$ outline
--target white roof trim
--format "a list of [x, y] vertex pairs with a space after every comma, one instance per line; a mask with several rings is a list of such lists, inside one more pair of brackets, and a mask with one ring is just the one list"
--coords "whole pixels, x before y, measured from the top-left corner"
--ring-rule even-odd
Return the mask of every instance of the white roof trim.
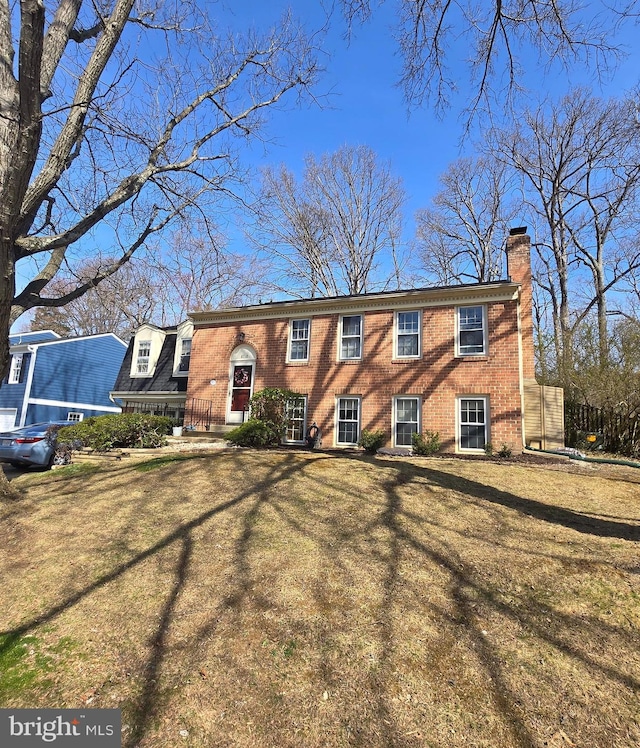
[[160, 399], [165, 400], [169, 399], [178, 400], [186, 400], [186, 392], [166, 391], [145, 391], [141, 392], [129, 391], [111, 391], [109, 395], [111, 399], [125, 399], [133, 401], [138, 399], [141, 403], [146, 400], [156, 400]]
[[438, 289], [428, 289], [358, 296], [328, 298], [276, 303], [202, 312], [194, 312], [190, 314], [195, 327], [213, 324], [279, 318], [296, 318], [332, 314], [357, 313], [369, 311], [397, 310], [446, 306], [453, 306], [518, 300], [519, 284], [508, 282], [476, 285]]
[[119, 413], [121, 412], [121, 407], [105, 406], [93, 404], [82, 403], [34, 398], [29, 398], [28, 404], [42, 405], [60, 407], [81, 409], [99, 411], [103, 411]]
[[112, 337], [126, 349], [128, 345], [114, 333], [100, 333], [95, 334], [66, 338], [57, 337], [59, 339], [40, 341], [30, 343], [26, 341], [18, 344], [15, 343], [10, 346], [10, 352], [25, 352], [32, 351], [39, 347], [71, 343], [84, 340], [106, 337]]

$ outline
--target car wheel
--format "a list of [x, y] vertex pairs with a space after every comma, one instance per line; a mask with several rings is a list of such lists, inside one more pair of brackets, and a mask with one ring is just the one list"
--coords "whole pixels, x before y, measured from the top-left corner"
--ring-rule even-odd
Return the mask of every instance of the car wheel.
[[50, 466], [54, 465], [59, 466], [66, 465], [70, 464], [71, 460], [70, 454], [66, 451], [56, 451], [52, 456], [50, 462]]

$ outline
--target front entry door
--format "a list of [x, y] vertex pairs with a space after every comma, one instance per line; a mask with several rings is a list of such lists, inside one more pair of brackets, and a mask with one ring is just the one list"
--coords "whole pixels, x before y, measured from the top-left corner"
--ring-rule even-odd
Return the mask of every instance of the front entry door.
[[252, 393], [253, 375], [253, 364], [233, 365], [231, 396], [228, 417], [228, 423], [242, 423], [249, 408], [249, 402]]
[[241, 344], [233, 350], [230, 359], [229, 382], [226, 417], [226, 424], [238, 424], [243, 422], [248, 416], [249, 403], [253, 390], [257, 357], [255, 349], [247, 344]]

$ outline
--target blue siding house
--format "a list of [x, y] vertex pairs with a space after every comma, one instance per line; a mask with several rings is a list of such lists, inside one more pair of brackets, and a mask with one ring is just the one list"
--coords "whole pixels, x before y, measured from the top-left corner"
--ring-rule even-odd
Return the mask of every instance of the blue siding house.
[[57, 420], [73, 420], [80, 421], [89, 416], [121, 412], [109, 397], [128, 346], [112, 333], [70, 338], [62, 338], [52, 331], [39, 331], [10, 335], [11, 365], [7, 376], [0, 385], [0, 431], [44, 421]]

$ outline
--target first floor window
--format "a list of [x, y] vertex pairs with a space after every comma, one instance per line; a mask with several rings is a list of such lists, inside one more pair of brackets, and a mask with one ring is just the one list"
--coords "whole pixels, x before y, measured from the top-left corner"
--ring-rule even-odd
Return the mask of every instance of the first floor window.
[[145, 374], [149, 372], [149, 365], [151, 345], [151, 340], [142, 340], [138, 343], [137, 366], [136, 370], [138, 374]]
[[487, 398], [459, 398], [459, 426], [460, 430], [459, 439], [459, 446], [461, 450], [483, 450], [488, 440], [488, 403]]
[[305, 438], [306, 414], [307, 397], [299, 397], [290, 399], [286, 405], [286, 414], [288, 421], [285, 438], [286, 442], [304, 442]]
[[80, 422], [83, 420], [84, 414], [85, 413], [79, 412], [68, 412], [67, 416], [67, 420], [73, 422]]
[[309, 343], [310, 319], [302, 319], [300, 320], [292, 320], [290, 323], [290, 361], [307, 361], [309, 356]]
[[353, 397], [338, 398], [337, 409], [337, 443], [340, 445], [356, 445], [359, 439], [360, 413], [360, 398]]
[[411, 447], [413, 434], [419, 432], [419, 417], [420, 405], [419, 398], [413, 397], [397, 397], [395, 400], [395, 446]]
[[340, 360], [351, 360], [360, 359], [362, 355], [362, 315], [354, 315], [352, 316], [345, 316], [341, 318], [340, 351]]
[[23, 363], [23, 355], [25, 355], [21, 353], [19, 354], [13, 354], [11, 361], [11, 366], [9, 376], [8, 383], [19, 383], [21, 378], [22, 369]]

